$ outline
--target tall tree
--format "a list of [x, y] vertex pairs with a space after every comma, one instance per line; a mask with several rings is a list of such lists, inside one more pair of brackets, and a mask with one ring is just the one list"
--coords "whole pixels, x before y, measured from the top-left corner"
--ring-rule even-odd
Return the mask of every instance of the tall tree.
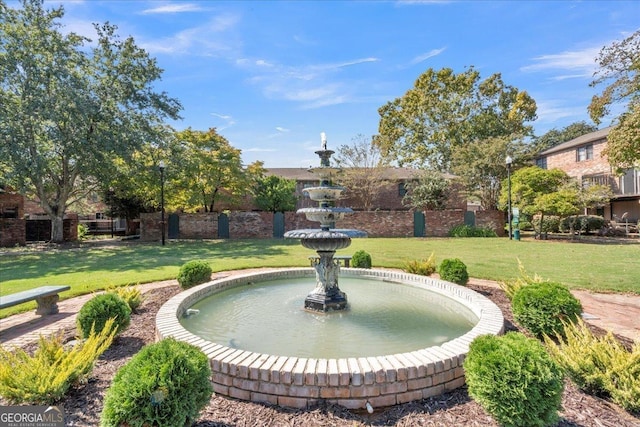
[[296, 188], [296, 181], [292, 179], [287, 179], [274, 175], [270, 175], [257, 180], [253, 190], [254, 194], [254, 201], [260, 210], [271, 212], [282, 212], [295, 210], [297, 199], [295, 192]]
[[502, 181], [507, 177], [507, 170], [505, 160], [508, 155], [520, 163], [526, 158], [524, 154], [526, 147], [522, 141], [513, 141], [510, 137], [491, 137], [484, 140], [462, 146], [455, 150], [452, 157], [453, 172], [463, 184], [468, 196], [479, 201], [483, 209], [491, 210], [498, 208]]
[[445, 209], [451, 193], [451, 183], [440, 172], [429, 170], [421, 171], [416, 180], [406, 183], [407, 192], [402, 200], [403, 204], [417, 210], [425, 209], [434, 210], [440, 210]]
[[341, 184], [346, 187], [345, 196], [350, 198], [353, 202], [353, 207], [360, 208], [366, 211], [373, 209], [375, 200], [380, 195], [380, 189], [388, 183], [385, 173], [385, 166], [382, 159], [379, 147], [363, 135], [360, 134], [353, 138], [351, 144], [338, 147], [336, 154], [333, 158], [338, 166], [343, 168], [338, 178]]
[[174, 203], [186, 210], [201, 209], [205, 212], [214, 212], [216, 202], [223, 201], [230, 203], [238, 203], [244, 195], [250, 191], [250, 184], [245, 173], [241, 159], [241, 151], [231, 145], [227, 139], [219, 135], [213, 127], [207, 131], [197, 131], [190, 128], [183, 131], [177, 132], [176, 136], [183, 148], [178, 159], [172, 159], [170, 165], [173, 171], [173, 183]]
[[108, 24], [94, 26], [98, 35], [97, 44], [90, 48], [84, 46], [89, 40], [73, 33], [62, 34], [59, 19], [63, 17], [63, 7], [45, 11], [42, 0], [22, 0], [22, 9], [13, 9], [0, 2], [0, 136], [3, 142], [0, 146], [0, 157], [7, 157], [10, 168], [7, 179], [24, 193], [38, 198], [44, 210], [52, 220], [52, 241], [63, 241], [63, 218], [67, 209], [72, 203], [95, 189], [100, 181], [110, 173], [114, 159], [128, 160], [131, 154], [148, 142], [158, 141], [157, 126], [167, 117], [177, 119], [181, 107], [178, 101], [154, 90], [154, 82], [160, 78], [162, 71], [153, 59], [130, 38], [121, 41], [116, 34], [116, 27]]
[[580, 121], [571, 124], [559, 130], [554, 128], [542, 135], [534, 138], [531, 147], [531, 153], [532, 157], [543, 151], [586, 134], [596, 131], [598, 127], [589, 124], [584, 121]]
[[592, 119], [596, 124], [600, 124], [601, 119], [609, 113], [611, 106], [626, 102], [626, 110], [618, 117], [614, 121], [615, 128], [610, 131], [607, 138], [608, 142], [604, 152], [612, 166], [620, 172], [638, 165], [640, 158], [640, 29], [633, 34], [620, 42], [615, 42], [601, 50], [596, 60], [600, 68], [595, 74], [595, 79], [590, 83], [592, 87], [603, 84], [608, 84], [600, 95], [594, 95], [588, 108]]
[[450, 67], [437, 71], [430, 68], [416, 80], [414, 87], [407, 91], [405, 95], [390, 102], [380, 108], [379, 137], [375, 140], [380, 146], [384, 157], [396, 160], [400, 165], [410, 164], [447, 172], [451, 170], [452, 153], [462, 146], [489, 138], [503, 136], [526, 136], [532, 134], [532, 127], [526, 123], [536, 119], [536, 103], [526, 92], [505, 84], [499, 74], [494, 74], [483, 81], [475, 68], [471, 67], [464, 72], [456, 75]]

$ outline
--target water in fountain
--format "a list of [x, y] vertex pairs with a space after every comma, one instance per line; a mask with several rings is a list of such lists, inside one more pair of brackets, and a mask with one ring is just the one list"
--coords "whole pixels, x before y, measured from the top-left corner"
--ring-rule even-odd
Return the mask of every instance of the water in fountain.
[[311, 199], [320, 203], [318, 208], [301, 208], [296, 213], [304, 213], [308, 220], [320, 223], [320, 229], [311, 229], [293, 230], [284, 234], [285, 238], [299, 238], [303, 247], [315, 250], [319, 257], [314, 266], [316, 271], [316, 288], [306, 296], [304, 304], [305, 309], [324, 313], [335, 310], [344, 310], [348, 308], [347, 296], [339, 287], [338, 280], [340, 265], [333, 259], [336, 250], [348, 247], [351, 243], [351, 237], [367, 237], [365, 232], [353, 229], [332, 229], [332, 225], [346, 214], [351, 213], [353, 209], [333, 206], [334, 202], [339, 199], [344, 188], [332, 185], [332, 179], [341, 170], [331, 166], [330, 159], [335, 152], [327, 149], [325, 135], [323, 131], [322, 136], [322, 150], [314, 152], [320, 157], [320, 166], [309, 170], [320, 178], [320, 186], [305, 189]]

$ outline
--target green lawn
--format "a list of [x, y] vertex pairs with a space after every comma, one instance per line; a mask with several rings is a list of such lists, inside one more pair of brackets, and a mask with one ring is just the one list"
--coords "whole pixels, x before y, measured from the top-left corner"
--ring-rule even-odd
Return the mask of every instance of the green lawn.
[[[100, 247], [36, 252], [28, 251], [5, 254], [0, 257], [0, 296], [48, 284], [65, 284], [71, 286], [71, 290], [62, 294], [62, 299], [112, 286], [143, 283], [175, 278], [180, 266], [187, 261], [195, 259], [207, 260], [215, 271], [261, 267], [309, 266], [307, 256], [313, 252], [300, 246], [298, 241], [275, 239], [248, 239], [208, 241], [169, 242], [164, 247], [156, 243], [142, 243], [112, 247]], [[513, 241], [503, 238], [369, 238], [352, 240], [352, 246], [338, 253], [351, 254], [360, 248], [370, 253], [374, 267], [389, 267], [402, 268], [404, 261], [427, 258], [434, 251], [438, 262], [445, 258], [459, 257], [467, 266], [470, 276], [496, 280], [513, 278], [518, 275], [518, 258], [529, 273], [566, 284], [572, 288], [609, 292], [629, 292], [640, 294], [640, 244], [595, 244], [529, 240]], [[35, 302], [0, 311], [0, 318], [35, 307]]]

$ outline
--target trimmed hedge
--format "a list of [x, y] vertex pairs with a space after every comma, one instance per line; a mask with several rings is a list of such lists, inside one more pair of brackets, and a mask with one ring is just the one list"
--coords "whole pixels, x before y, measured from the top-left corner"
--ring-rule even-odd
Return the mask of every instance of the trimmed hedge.
[[503, 336], [484, 335], [477, 338], [470, 344], [469, 352], [463, 363], [469, 395], [476, 401], [503, 426], [526, 427], [542, 427], [554, 425], [559, 419], [558, 412], [560, 408], [564, 383], [562, 370], [551, 358], [541, 343], [516, 332], [509, 332]]
[[438, 268], [438, 272], [441, 279], [465, 286], [468, 283], [469, 277], [466, 266], [460, 259], [456, 258], [450, 259], [444, 259], [440, 264]]
[[582, 312], [582, 307], [580, 301], [574, 297], [566, 286], [555, 282], [542, 282], [538, 283], [532, 283], [517, 290], [513, 296], [512, 303], [512, 312], [516, 321], [536, 336], [562, 334], [564, 329], [564, 323], [578, 321]]
[[168, 338], [145, 347], [117, 372], [112, 383], [105, 396], [104, 408], [101, 417], [101, 427], [119, 427], [123, 426], [134, 427], [152, 426], [165, 427], [179, 427], [191, 425], [201, 411], [208, 403], [212, 395], [212, 387], [210, 382], [211, 372], [208, 359], [201, 350], [187, 343]]
[[179, 271], [177, 278], [180, 285], [184, 290], [206, 282], [211, 279], [212, 269], [210, 265], [207, 262], [199, 260], [192, 260], [182, 265]]
[[83, 305], [77, 315], [76, 322], [79, 334], [83, 338], [88, 338], [94, 327], [96, 333], [100, 333], [103, 329], [108, 319], [115, 318], [116, 332], [117, 335], [129, 326], [130, 320], [131, 310], [128, 303], [114, 293], [108, 293], [95, 296]]
[[355, 268], [360, 268], [371, 269], [372, 265], [371, 255], [363, 250], [357, 250], [353, 255], [351, 261], [351, 266]]

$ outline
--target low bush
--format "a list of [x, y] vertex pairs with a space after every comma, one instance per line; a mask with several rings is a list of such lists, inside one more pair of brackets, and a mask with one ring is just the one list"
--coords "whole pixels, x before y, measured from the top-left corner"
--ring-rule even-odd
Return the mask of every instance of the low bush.
[[130, 322], [131, 310], [126, 302], [116, 294], [112, 293], [106, 293], [95, 296], [85, 303], [79, 311], [76, 320], [79, 335], [83, 338], [87, 338], [93, 328], [98, 333], [102, 331], [107, 321], [112, 318], [115, 319], [116, 335], [127, 328]]
[[437, 266], [434, 253], [432, 252], [428, 259], [406, 261], [404, 264], [403, 270], [408, 273], [429, 276], [436, 272]]
[[79, 223], [77, 229], [77, 234], [78, 240], [84, 240], [88, 237], [89, 229], [87, 225], [82, 223]]
[[548, 354], [541, 343], [516, 332], [510, 332], [503, 336], [484, 335], [473, 340], [463, 364], [469, 395], [476, 401], [503, 426], [519, 426], [526, 427], [554, 425], [559, 419], [558, 412], [560, 408], [563, 389], [563, 374], [561, 369]]
[[577, 215], [568, 217], [562, 219], [559, 224], [559, 231], [564, 232], [568, 232], [572, 230], [579, 233], [590, 233], [597, 232], [603, 228], [605, 222], [603, 216], [589, 215]]
[[116, 333], [116, 328], [113, 319], [109, 319], [99, 333], [94, 332], [90, 333], [87, 339], [70, 348], [65, 348], [61, 335], [54, 336], [47, 338], [40, 336], [37, 348], [32, 356], [19, 348], [12, 351], [8, 351], [0, 346], [0, 396], [15, 404], [27, 404], [48, 405], [59, 401], [71, 387], [82, 381], [92, 370], [96, 359], [111, 345]]
[[541, 282], [525, 286], [516, 291], [512, 300], [512, 311], [515, 320], [537, 337], [541, 337], [545, 334], [550, 335], [561, 334], [564, 328], [563, 323], [578, 321], [582, 312], [582, 307], [580, 301], [574, 297], [566, 286], [555, 282]]
[[450, 259], [444, 259], [440, 264], [438, 268], [438, 272], [442, 280], [446, 280], [463, 286], [467, 284], [469, 277], [466, 266], [460, 259], [456, 258]]
[[450, 237], [497, 237], [496, 232], [490, 228], [486, 227], [478, 227], [464, 224], [462, 225], [458, 225], [449, 230], [448, 235]]
[[139, 287], [126, 286], [109, 289], [108, 291], [115, 294], [125, 301], [128, 305], [131, 311], [135, 313], [137, 309], [143, 301], [143, 297]]
[[504, 291], [509, 300], [513, 300], [513, 295], [522, 287], [536, 283], [540, 283], [546, 281], [536, 274], [532, 277], [527, 273], [522, 262], [518, 259], [519, 276], [512, 280], [508, 280], [500, 281], [499, 284], [500, 288]]
[[371, 269], [372, 265], [371, 255], [363, 250], [359, 250], [354, 253], [352, 257], [351, 262], [352, 267], [356, 268], [360, 268]]
[[616, 403], [628, 411], [640, 412], [640, 343], [636, 343], [630, 352], [610, 332], [597, 338], [583, 322], [574, 323], [568, 323], [564, 325], [563, 334], [556, 335], [555, 340], [545, 335], [545, 342], [551, 355], [578, 387], [588, 393], [603, 396], [608, 396]]
[[211, 279], [212, 269], [207, 262], [199, 260], [192, 260], [182, 265], [179, 271], [177, 278], [180, 285], [184, 290], [206, 282]]
[[101, 414], [101, 427], [140, 426], [158, 426], [175, 427], [188, 426], [198, 417], [198, 413], [206, 406], [212, 396], [212, 387], [210, 381], [211, 373], [207, 356], [194, 346], [169, 338], [145, 347], [117, 372], [112, 383], [105, 396], [104, 408]]

